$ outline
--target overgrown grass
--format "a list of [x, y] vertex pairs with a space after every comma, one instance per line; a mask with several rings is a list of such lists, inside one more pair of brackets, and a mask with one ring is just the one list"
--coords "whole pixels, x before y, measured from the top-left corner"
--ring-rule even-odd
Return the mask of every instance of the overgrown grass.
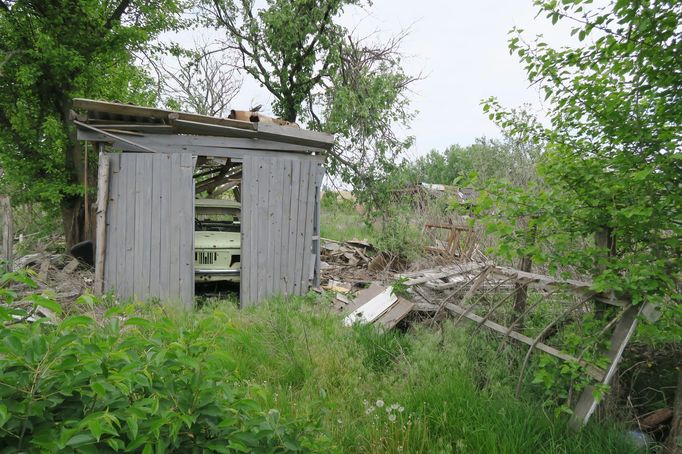
[[[241, 311], [230, 301], [211, 301], [192, 313], [161, 304], [113, 304], [112, 300], [82, 297], [66, 318], [54, 323], [14, 323], [23, 310], [13, 306], [10, 292], [7, 306], [0, 306], [0, 333], [4, 339], [0, 346], [0, 443], [7, 452], [138, 452], [144, 445], [144, 451], [188, 452], [190, 446], [214, 452], [302, 452], [376, 453], [383, 452], [579, 453], [634, 452], [621, 429], [593, 424], [577, 435], [568, 432], [564, 421], [542, 411], [537, 401], [512, 399], [514, 378], [508, 371], [509, 357], [494, 354], [494, 343], [447, 323], [439, 330], [417, 324], [407, 332], [380, 333], [371, 326], [344, 327], [324, 295], [275, 299]], [[36, 295], [32, 302], [60, 313], [60, 307], [51, 299]]]
[[367, 223], [364, 217], [355, 211], [351, 205], [347, 204], [338, 204], [328, 205], [322, 207], [321, 211], [320, 228], [322, 237], [338, 241], [342, 241], [354, 239], [366, 240], [372, 243], [376, 242], [379, 233], [374, 229], [372, 225]]
[[[396, 332], [380, 334], [370, 327], [343, 328], [338, 317], [313, 297], [275, 300], [255, 308], [239, 311], [232, 305], [219, 303], [204, 308], [186, 323], [199, 323], [206, 318], [224, 320], [225, 332], [216, 334], [215, 347], [229, 353], [234, 374], [244, 382], [263, 385], [271, 399], [270, 404], [288, 419], [299, 421], [317, 421], [329, 440], [329, 448], [341, 452], [461, 452], [510, 453], [543, 452], [551, 453], [634, 452], [621, 430], [592, 424], [578, 435], [568, 433], [564, 420], [543, 412], [538, 403], [513, 399], [512, 378], [503, 365], [488, 361], [482, 364], [472, 356], [466, 332], [446, 326], [442, 331], [418, 327], [407, 334]], [[483, 386], [479, 379], [481, 368], [490, 368], [485, 373], [498, 379]]]

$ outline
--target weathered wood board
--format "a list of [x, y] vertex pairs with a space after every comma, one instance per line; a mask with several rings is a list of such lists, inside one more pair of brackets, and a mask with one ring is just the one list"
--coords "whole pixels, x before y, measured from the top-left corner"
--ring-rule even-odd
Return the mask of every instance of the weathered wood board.
[[120, 297], [143, 299], [154, 297], [164, 300], [181, 302], [185, 306], [191, 306], [194, 292], [193, 267], [194, 263], [194, 181], [192, 177], [192, 156], [187, 154], [113, 153], [109, 155], [109, 190], [106, 216], [107, 232], [104, 250], [103, 291], [112, 291]]
[[275, 158], [246, 155], [243, 161], [241, 239], [242, 248], [241, 261], [241, 306], [256, 304], [266, 298], [278, 294], [300, 295], [308, 291], [314, 282], [317, 271], [316, 232], [316, 213], [323, 170], [321, 164], [315, 160], [290, 159], [282, 157]]

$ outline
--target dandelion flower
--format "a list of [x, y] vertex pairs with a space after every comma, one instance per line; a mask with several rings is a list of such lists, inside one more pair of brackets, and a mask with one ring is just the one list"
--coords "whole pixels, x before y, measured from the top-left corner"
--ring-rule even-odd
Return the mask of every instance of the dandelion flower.
[[384, 406], [384, 401], [380, 399], [376, 401], [376, 406], [380, 408]]
[[390, 414], [388, 417], [388, 418], [391, 422], [395, 422], [396, 420], [396, 415], [394, 414]]
[[405, 409], [403, 408], [405, 407], [399, 406], [397, 409], [398, 411], [402, 413]]
[[376, 407], [371, 406], [367, 408], [365, 412], [366, 412], [367, 415], [369, 415], [374, 412], [375, 408]]

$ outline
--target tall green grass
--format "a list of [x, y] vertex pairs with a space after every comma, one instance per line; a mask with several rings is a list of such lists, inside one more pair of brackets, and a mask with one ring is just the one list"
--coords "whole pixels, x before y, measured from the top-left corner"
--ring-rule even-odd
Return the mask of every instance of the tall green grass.
[[276, 299], [258, 307], [239, 311], [230, 303], [212, 303], [188, 318], [184, 315], [184, 323], [199, 323], [215, 330], [215, 349], [223, 351], [230, 360], [231, 371], [245, 384], [257, 384], [265, 389], [270, 405], [292, 420], [309, 421], [323, 432], [325, 451], [357, 453], [399, 452], [420, 453], [474, 452], [487, 453], [621, 453], [634, 452], [622, 430], [593, 423], [579, 434], [569, 434], [564, 420], [544, 412], [536, 401], [512, 399], [515, 378], [503, 361], [495, 362], [477, 353], [482, 345], [471, 345], [464, 329], [446, 325], [440, 330], [415, 327], [405, 334], [399, 332], [379, 333], [371, 327], [343, 328], [340, 316], [332, 312], [325, 303], [325, 297], [309, 296], [304, 298]]

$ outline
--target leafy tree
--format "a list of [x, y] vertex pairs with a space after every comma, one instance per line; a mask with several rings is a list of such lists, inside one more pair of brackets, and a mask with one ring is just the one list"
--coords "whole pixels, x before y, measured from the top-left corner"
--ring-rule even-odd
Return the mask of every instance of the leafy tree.
[[399, 49], [403, 34], [380, 44], [349, 36], [348, 30], [338, 24], [338, 18], [345, 7], [364, 5], [365, 0], [268, 0], [264, 8], [257, 9], [253, 0], [203, 0], [204, 12], [214, 25], [225, 30], [228, 40], [234, 40], [234, 48], [241, 53], [243, 69], [271, 93], [275, 99], [273, 106], [275, 114], [289, 121], [303, 121], [311, 128], [336, 134], [338, 144], [330, 153], [329, 171], [358, 188], [365, 187], [390, 168], [396, 158], [411, 142], [411, 137], [403, 138], [394, 132], [397, 124], [405, 124], [411, 117], [406, 95], [408, 87], [415, 79], [402, 71]]
[[0, 0], [0, 53], [2, 60], [0, 71], [0, 164], [4, 171], [3, 181], [4, 189], [12, 194], [16, 203], [39, 202], [56, 212], [61, 206], [67, 245], [93, 236], [82, 228], [84, 213], [82, 184], [85, 179], [83, 153], [75, 138], [69, 117], [74, 97], [87, 97], [150, 104], [154, 101], [150, 80], [135, 64], [131, 51], [143, 46], [163, 31], [180, 26], [178, 16], [182, 9], [181, 0], [48, 0], [44, 1]]
[[[525, 66], [529, 80], [544, 93], [549, 106], [549, 128], [520, 121], [491, 98], [484, 103], [484, 109], [507, 131], [524, 136], [531, 143], [543, 143], [546, 149], [538, 168], [544, 184], [527, 191], [509, 191], [508, 187], [494, 187], [482, 198], [483, 208], [495, 207], [498, 214], [488, 225], [500, 234], [502, 251], [511, 256], [528, 254], [553, 266], [571, 266], [594, 275], [594, 289], [600, 291], [611, 291], [636, 303], [652, 302], [679, 315], [681, 262], [682, 178], [682, 72], [680, 66], [682, 47], [682, 4], [676, 0], [611, 1], [603, 8], [590, 7], [591, 1], [568, 1], [545, 0], [535, 1], [540, 11], [554, 22], [566, 21], [572, 24], [572, 33], [581, 43], [571, 47], [552, 48], [540, 38], [527, 43], [521, 30], [514, 30], [509, 49], [518, 55]], [[527, 244], [527, 230], [517, 228], [518, 217], [531, 218], [537, 242]], [[594, 245], [584, 241], [593, 236]]]
[[593, 42], [582, 46], [552, 49], [539, 38], [534, 44], [525, 44], [518, 29], [510, 41], [510, 49], [521, 57], [531, 82], [540, 87], [550, 104], [550, 128], [520, 122], [491, 99], [483, 108], [506, 129], [536, 142], [545, 142], [547, 148], [539, 167], [547, 189], [546, 205], [536, 207], [542, 222], [551, 223], [554, 233], [547, 232], [548, 241], [559, 236], [569, 239], [606, 235], [609, 244], [570, 252], [568, 258], [598, 273], [597, 286], [627, 294], [637, 303], [644, 300], [660, 302], [667, 297], [675, 297], [680, 268], [680, 249], [682, 166], [680, 161], [682, 104], [682, 74], [679, 70], [682, 6], [677, 1], [633, 2], [612, 2], [606, 10], [588, 10], [584, 1], [564, 2], [544, 1], [537, 4], [553, 21], [572, 20], [574, 33], [581, 42], [593, 35]]

